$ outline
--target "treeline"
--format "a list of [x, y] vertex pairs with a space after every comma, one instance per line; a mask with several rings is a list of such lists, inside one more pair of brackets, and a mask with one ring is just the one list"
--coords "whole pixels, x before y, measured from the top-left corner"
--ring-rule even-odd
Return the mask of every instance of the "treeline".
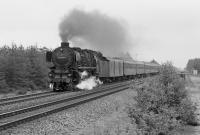
[[197, 58], [193, 59], [189, 59], [187, 64], [186, 69], [190, 72], [192, 72], [192, 70], [197, 70], [199, 74], [200, 72], [200, 58]]
[[22, 46], [17, 46], [13, 43], [11, 47], [7, 46], [4, 46], [0, 48], [0, 92], [8, 92], [23, 91], [25, 92], [29, 90], [35, 90], [47, 88], [47, 75], [48, 69], [46, 65], [45, 58], [45, 48], [41, 49], [40, 47], [40, 49], [36, 46], [32, 46], [25, 48]]

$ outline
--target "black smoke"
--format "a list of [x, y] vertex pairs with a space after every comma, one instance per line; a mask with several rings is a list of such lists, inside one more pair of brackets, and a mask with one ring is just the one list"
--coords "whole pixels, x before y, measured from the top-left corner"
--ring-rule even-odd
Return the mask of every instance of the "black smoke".
[[[59, 26], [59, 33], [62, 40], [62, 41], [66, 41], [68, 40], [72, 41], [76, 39], [80, 39], [85, 41], [85, 42], [89, 43], [90, 49], [93, 49], [101, 51], [105, 54], [111, 56], [117, 55], [119, 53], [125, 51], [127, 51], [129, 48], [128, 36], [126, 28], [121, 24], [123, 23], [114, 18], [108, 16], [97, 11], [89, 12], [84, 11], [77, 9], [73, 9], [69, 14], [64, 17]], [[83, 46], [78, 46], [81, 47]]]

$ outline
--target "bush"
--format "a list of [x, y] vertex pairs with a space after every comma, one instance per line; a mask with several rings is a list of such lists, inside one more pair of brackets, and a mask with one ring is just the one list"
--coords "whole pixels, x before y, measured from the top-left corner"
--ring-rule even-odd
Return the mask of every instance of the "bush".
[[188, 98], [188, 94], [185, 88], [184, 81], [176, 72], [176, 69], [170, 63], [166, 63], [161, 66], [160, 73], [159, 75], [150, 80], [146, 81], [146, 83], [137, 89], [137, 96], [135, 97], [136, 103], [136, 108], [130, 107], [128, 109], [128, 113], [130, 118], [136, 123], [141, 134], [170, 134], [176, 129], [183, 124], [195, 123], [196, 119], [194, 112], [195, 112], [196, 108], [193, 104]]

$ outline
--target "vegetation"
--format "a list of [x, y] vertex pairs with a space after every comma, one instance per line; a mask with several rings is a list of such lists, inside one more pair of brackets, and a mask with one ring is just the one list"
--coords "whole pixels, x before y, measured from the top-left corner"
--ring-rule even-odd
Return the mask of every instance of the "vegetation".
[[199, 74], [200, 72], [200, 58], [194, 58], [196, 59], [192, 59], [188, 60], [188, 62], [186, 68], [188, 71], [192, 72], [192, 70], [197, 70]]
[[196, 124], [196, 118], [194, 113], [196, 109], [195, 105], [189, 100], [187, 92], [184, 85], [184, 80], [177, 75], [176, 70], [170, 63], [162, 64], [161, 70], [159, 75], [153, 79], [147, 81], [144, 85], [137, 89], [137, 96], [135, 97], [136, 103], [136, 107], [128, 106], [128, 113], [133, 122], [137, 124], [138, 131], [140, 134], [144, 134], [149, 135], [149, 134], [156, 135], [156, 134], [160, 135], [173, 134], [172, 132], [184, 124]]
[[48, 71], [44, 57], [45, 58], [44, 53], [45, 55], [45, 51], [44, 49], [40, 49], [36, 46], [32, 46], [25, 48], [23, 46], [19, 46], [19, 47], [14, 44], [13, 43], [11, 47], [7, 46], [0, 47], [0, 93], [5, 92], [3, 93], [14, 92], [24, 93], [28, 90], [33, 90], [45, 88], [47, 87], [47, 73]]

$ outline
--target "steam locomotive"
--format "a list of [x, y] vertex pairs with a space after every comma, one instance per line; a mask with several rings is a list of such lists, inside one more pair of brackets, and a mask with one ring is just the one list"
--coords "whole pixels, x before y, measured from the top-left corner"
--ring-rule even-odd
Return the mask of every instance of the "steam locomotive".
[[69, 43], [67, 42], [61, 42], [61, 46], [52, 51], [47, 51], [46, 54], [46, 61], [52, 65], [49, 67], [50, 71], [48, 75], [49, 77], [49, 82], [53, 89], [53, 91], [57, 91], [74, 90], [74, 87], [80, 82], [81, 78], [81, 73], [85, 71], [90, 75], [88, 76], [95, 76], [104, 82], [108, 82], [116, 80], [129, 79], [140, 76], [144, 76], [150, 74], [155, 74], [159, 72], [159, 67], [160, 65], [154, 63], [150, 63], [138, 61], [130, 61], [122, 60], [118, 58], [108, 58], [103, 56], [102, 53], [86, 49], [83, 49], [75, 47], [69, 47]]

